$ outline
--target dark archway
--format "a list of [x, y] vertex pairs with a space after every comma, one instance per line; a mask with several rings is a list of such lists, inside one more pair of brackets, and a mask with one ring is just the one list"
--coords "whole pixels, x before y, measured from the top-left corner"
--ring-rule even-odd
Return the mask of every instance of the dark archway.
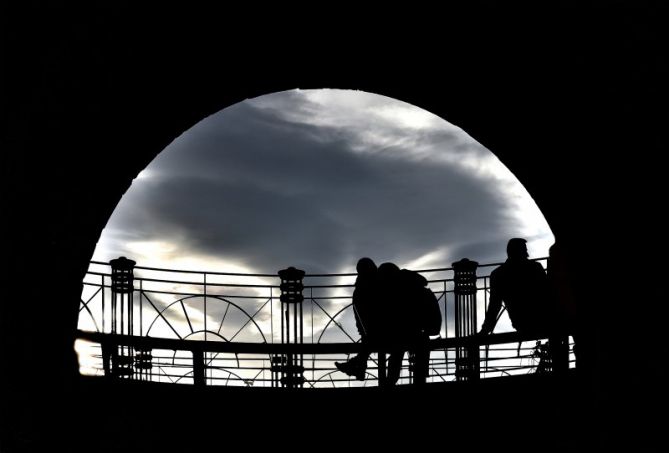
[[[442, 20], [405, 16], [404, 21], [420, 19], [422, 34], [410, 39], [367, 25], [352, 28], [343, 38], [340, 27], [320, 30], [300, 24], [268, 33], [262, 47], [229, 45], [240, 36], [227, 27], [229, 19], [192, 28], [196, 34], [174, 33], [140, 20], [119, 32], [116, 23], [124, 19], [126, 11], [101, 11], [85, 23], [63, 25], [49, 14], [33, 13], [25, 24], [8, 33], [6, 111], [2, 118], [7, 128], [3, 159], [6, 205], [13, 224], [2, 271], [7, 281], [0, 317], [3, 352], [4, 411], [3, 438], [13, 444], [41, 445], [72, 427], [73, 419], [64, 415], [70, 393], [80, 388], [72, 345], [83, 275], [101, 229], [134, 176], [174, 138], [205, 116], [249, 97], [295, 88], [349, 88], [382, 94], [417, 105], [459, 126], [499, 156], [533, 196], [569, 255], [569, 270], [579, 297], [579, 319], [593, 327], [584, 344], [591, 356], [588, 381], [599, 393], [593, 401], [595, 442], [605, 432], [605, 443], [618, 439], [627, 423], [650, 439], [663, 419], [627, 421], [625, 413], [650, 413], [651, 388], [666, 377], [666, 367], [652, 361], [667, 306], [659, 306], [667, 290], [653, 285], [621, 285], [619, 281], [647, 282], [651, 271], [664, 275], [667, 222], [656, 211], [666, 209], [667, 40], [664, 8], [555, 11], [530, 23], [516, 19], [516, 12], [496, 11], [474, 17], [468, 27], [450, 22], [446, 39]], [[332, 53], [327, 57], [310, 57], [294, 45], [310, 36]], [[633, 383], [623, 381], [623, 374], [611, 373], [632, 350], [637, 356]], [[621, 337], [624, 325], [645, 326], [642, 348], [630, 348], [642, 339]], [[632, 386], [642, 394], [633, 398], [619, 389]], [[43, 369], [51, 370], [50, 381], [44, 382]], [[652, 317], [648, 307], [657, 307], [659, 315]]]

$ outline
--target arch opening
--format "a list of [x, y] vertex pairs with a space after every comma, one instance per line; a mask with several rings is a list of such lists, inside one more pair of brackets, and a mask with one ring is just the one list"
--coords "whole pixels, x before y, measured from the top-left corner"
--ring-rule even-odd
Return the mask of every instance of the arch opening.
[[[459, 128], [429, 112], [397, 100], [365, 92], [346, 90], [294, 90], [262, 96], [239, 103], [209, 116], [178, 137], [139, 174], [118, 205], [101, 236], [92, 259], [102, 263], [122, 255], [131, 257], [143, 266], [204, 272], [224, 271], [233, 273], [218, 281], [219, 285], [255, 285], [252, 295], [229, 286], [215, 297], [240, 299], [263, 336], [274, 339], [272, 306], [271, 273], [293, 264], [313, 274], [351, 272], [359, 256], [372, 256], [378, 262], [391, 261], [410, 269], [442, 268], [465, 256], [483, 263], [502, 262], [507, 238], [526, 237], [531, 256], [545, 256], [554, 239], [543, 215], [522, 185], [496, 156]], [[331, 337], [331, 341], [351, 340], [355, 329], [351, 310], [342, 311], [347, 302], [341, 289], [333, 288], [314, 307], [311, 338]], [[215, 318], [225, 320], [229, 312], [200, 310], [201, 324], [216, 324]], [[150, 302], [158, 313], [175, 304], [157, 293]], [[192, 326], [187, 307], [181, 301], [182, 325], [193, 331], [208, 330]], [[177, 291], [184, 293], [203, 282], [179, 281]], [[238, 318], [230, 322], [242, 331], [248, 323]], [[352, 277], [341, 277], [336, 283], [351, 285]], [[508, 319], [501, 320], [502, 330], [511, 328]], [[336, 323], [328, 313], [342, 314]], [[223, 337], [231, 341], [237, 334]], [[217, 284], [211, 279], [204, 286]]]

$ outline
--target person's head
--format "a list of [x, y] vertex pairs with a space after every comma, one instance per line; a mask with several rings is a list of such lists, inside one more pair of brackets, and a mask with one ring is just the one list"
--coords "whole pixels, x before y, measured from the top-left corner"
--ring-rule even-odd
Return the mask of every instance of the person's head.
[[396, 264], [389, 262], [387, 262], [380, 265], [378, 270], [380, 278], [384, 279], [391, 280], [398, 277], [400, 273], [400, 270]]
[[527, 241], [522, 238], [513, 238], [508, 241], [507, 248], [507, 258], [514, 260], [523, 259], [527, 259], [529, 255], [528, 254], [526, 243]]
[[359, 275], [368, 275], [373, 273], [377, 271], [377, 267], [373, 260], [367, 257], [364, 257], [359, 260], [357, 264], [356, 269]]

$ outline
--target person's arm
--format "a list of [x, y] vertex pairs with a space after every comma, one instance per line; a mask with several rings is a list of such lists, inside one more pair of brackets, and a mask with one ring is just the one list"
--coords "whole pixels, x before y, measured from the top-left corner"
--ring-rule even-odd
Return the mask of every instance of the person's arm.
[[491, 284], [489, 304], [482, 327], [480, 334], [491, 334], [497, 322], [497, 318], [502, 306], [502, 299], [499, 290], [498, 277], [494, 271], [491, 275]]

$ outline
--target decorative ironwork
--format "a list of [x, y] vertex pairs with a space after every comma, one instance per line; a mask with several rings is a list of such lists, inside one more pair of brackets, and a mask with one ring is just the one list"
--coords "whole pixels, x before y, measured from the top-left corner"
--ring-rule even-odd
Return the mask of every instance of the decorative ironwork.
[[[458, 338], [471, 336], [477, 334], [477, 280], [476, 271], [479, 263], [465, 259], [453, 263], [454, 275], [455, 313], [455, 336]], [[456, 380], [478, 379], [479, 373], [479, 352], [478, 347], [465, 347], [456, 349]]]
[[[290, 267], [277, 272], [281, 281], [280, 287], [281, 293], [280, 297], [281, 307], [281, 344], [303, 344], [303, 304], [304, 298], [302, 292], [304, 288], [303, 281], [305, 271]], [[303, 387], [304, 377], [303, 354], [286, 353], [272, 358], [272, 372], [276, 379], [283, 387], [290, 388]]]
[[[335, 370], [334, 361], [346, 360], [350, 354], [359, 352], [351, 303], [355, 274], [304, 274], [280, 280], [273, 274], [239, 274], [162, 269], [134, 266], [132, 275], [124, 272], [122, 281], [115, 285], [109, 263], [93, 262], [85, 280], [80, 309], [80, 337], [92, 341], [90, 356], [99, 360], [99, 374], [141, 380], [205, 385], [281, 386], [282, 375], [273, 372], [277, 366], [296, 365], [301, 366], [294, 375], [302, 379], [283, 384], [308, 387], [378, 385], [379, 363], [376, 352], [371, 355], [366, 381], [356, 381]], [[441, 382], [458, 379], [497, 376], [536, 372], [539, 362], [530, 343], [544, 338], [521, 338], [514, 332], [498, 334], [477, 338], [477, 309], [484, 309], [487, 301], [488, 277], [486, 271], [502, 263], [478, 265], [465, 271], [458, 267], [421, 270], [438, 299], [444, 317], [441, 338], [430, 342], [430, 372], [427, 382]], [[411, 382], [410, 362], [405, 360], [400, 384]], [[129, 329], [127, 306], [132, 293], [133, 328]], [[116, 298], [116, 333], [112, 333], [113, 302]], [[117, 355], [131, 359], [113, 359], [113, 351], [132, 351]], [[118, 296], [122, 290], [124, 295], [123, 317]], [[464, 365], [458, 357], [468, 357]]]
[[[134, 277], [133, 270], [136, 262], [121, 256], [120, 258], [110, 261], [111, 271], [111, 334], [134, 335], [134, 302], [133, 298], [134, 290]], [[106, 359], [111, 362], [110, 376], [122, 378], [132, 378], [134, 373], [134, 351], [131, 345], [120, 345], [108, 351]]]

